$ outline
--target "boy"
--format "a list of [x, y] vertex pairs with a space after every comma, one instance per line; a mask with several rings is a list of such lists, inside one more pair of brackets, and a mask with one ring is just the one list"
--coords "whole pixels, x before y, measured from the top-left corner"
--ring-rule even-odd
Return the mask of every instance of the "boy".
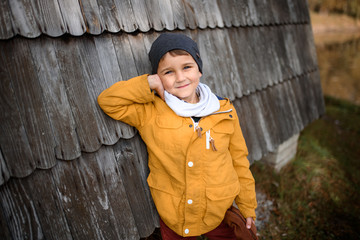
[[155, 205], [160, 216], [160, 226], [163, 239], [194, 239], [198, 236], [204, 234], [210, 239], [235, 239], [233, 230], [223, 222], [225, 213], [232, 204], [234, 199], [240, 211], [246, 219], [248, 229], [254, 221], [256, 204], [254, 179], [249, 169], [248, 154], [235, 109], [228, 99], [218, 98], [205, 84], [199, 83], [202, 75], [202, 63], [196, 42], [183, 34], [166, 33], [159, 36], [152, 45], [149, 54], [150, 61], [152, 65], [152, 75], [147, 74], [133, 78], [127, 81], [120, 81], [102, 92], [98, 98], [98, 102], [103, 111], [111, 117], [136, 127], [147, 147], [149, 158], [149, 164], [150, 173], [147, 179]]

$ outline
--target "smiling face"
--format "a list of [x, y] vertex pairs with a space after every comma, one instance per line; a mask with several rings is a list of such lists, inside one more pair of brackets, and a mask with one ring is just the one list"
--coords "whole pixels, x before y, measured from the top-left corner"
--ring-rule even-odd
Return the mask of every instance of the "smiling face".
[[191, 55], [186, 53], [184, 50], [181, 55], [168, 52], [163, 56], [159, 63], [157, 73], [161, 80], [166, 91], [182, 100], [183, 100], [189, 103], [197, 103], [199, 100], [196, 93], [196, 89], [199, 83], [200, 79], [202, 75], [199, 69], [197, 64]]

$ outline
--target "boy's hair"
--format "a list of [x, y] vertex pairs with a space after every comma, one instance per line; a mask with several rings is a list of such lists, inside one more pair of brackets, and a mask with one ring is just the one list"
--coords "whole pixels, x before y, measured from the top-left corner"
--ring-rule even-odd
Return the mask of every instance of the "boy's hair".
[[[185, 35], [176, 33], [164, 33], [159, 36], [153, 43], [150, 50], [149, 54], [149, 58], [152, 66], [152, 74], [157, 73], [158, 65], [160, 60], [167, 52], [174, 51], [174, 55], [181, 55], [190, 54], [193, 58], [197, 64], [200, 72], [202, 72], [202, 62], [197, 44], [192, 39]], [[185, 52], [187, 53], [182, 53], [181, 50]]]
[[[168, 52], [168, 54], [169, 52], [171, 56], [175, 57], [175, 56], [190, 55], [187, 51], [180, 49], [175, 49]], [[162, 59], [164, 56], [161, 58]]]
[[[187, 55], [191, 56], [187, 51], [179, 49], [175, 49], [167, 52], [168, 53], [173, 57], [178, 56], [182, 56]], [[159, 61], [160, 62], [165, 58], [163, 57], [167, 54], [164, 54]]]

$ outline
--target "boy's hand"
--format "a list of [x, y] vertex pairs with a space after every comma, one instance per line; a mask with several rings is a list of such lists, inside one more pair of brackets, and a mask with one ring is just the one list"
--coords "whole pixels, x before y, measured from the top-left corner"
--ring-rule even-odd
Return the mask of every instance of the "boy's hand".
[[252, 228], [251, 227], [252, 222], [255, 226], [255, 223], [252, 217], [248, 217], [247, 219], [246, 217], [246, 228], [248, 229]]
[[154, 75], [150, 75], [147, 77], [149, 85], [151, 89], [156, 91], [159, 96], [165, 101], [164, 94], [164, 88], [162, 83], [161, 80], [157, 74], [152, 74]]

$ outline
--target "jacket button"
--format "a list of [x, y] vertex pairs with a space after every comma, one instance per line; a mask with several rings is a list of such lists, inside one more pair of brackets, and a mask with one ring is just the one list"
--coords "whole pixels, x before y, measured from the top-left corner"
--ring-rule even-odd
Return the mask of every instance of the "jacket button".
[[185, 234], [189, 234], [189, 229], [185, 229], [184, 232]]
[[190, 198], [187, 202], [188, 204], [192, 204], [193, 202], [192, 198], [191, 200]]
[[194, 167], [192, 166], [194, 165], [192, 161], [190, 161], [189, 163], [188, 161], [188, 166], [190, 167]]
[[229, 117], [232, 118], [233, 117], [230, 113]]
[[191, 124], [188, 126], [191, 128], [194, 126]]

